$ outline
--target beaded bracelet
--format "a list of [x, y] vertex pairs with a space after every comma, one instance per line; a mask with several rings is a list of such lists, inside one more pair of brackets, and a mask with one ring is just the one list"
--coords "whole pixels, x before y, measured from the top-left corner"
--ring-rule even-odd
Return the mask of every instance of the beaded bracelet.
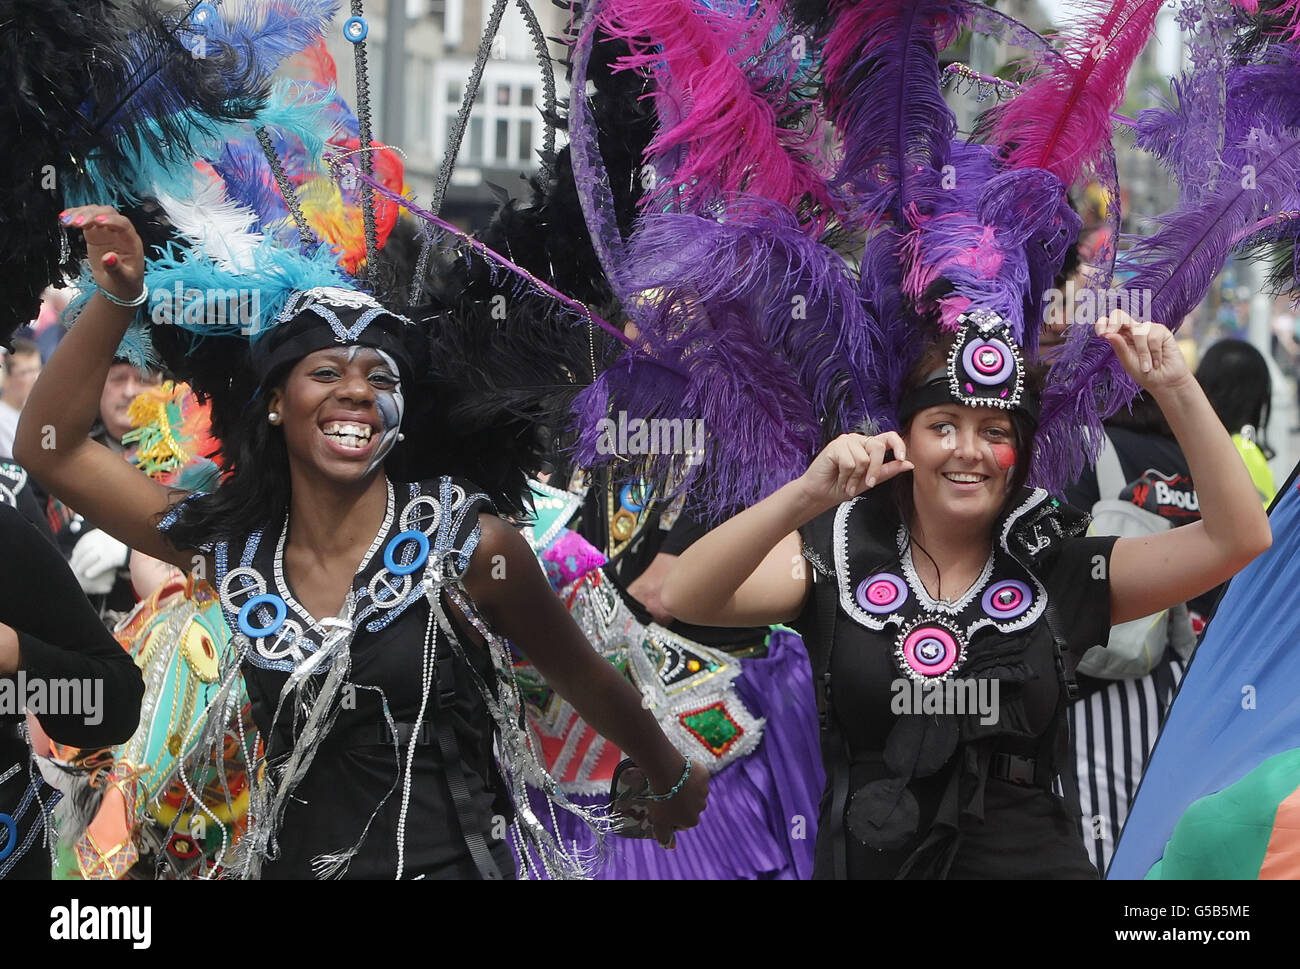
[[669, 800], [678, 794], [691, 773], [692, 766], [692, 762], [689, 756], [685, 756], [685, 766], [682, 775], [670, 791], [661, 795], [650, 792], [644, 795], [643, 798], [650, 801], [661, 802]]
[[137, 307], [143, 305], [147, 299], [149, 294], [149, 288], [142, 280], [142, 291], [136, 298], [130, 301], [125, 301], [117, 297], [102, 287], [97, 286], [101, 294], [108, 300], [116, 305], [124, 307]]

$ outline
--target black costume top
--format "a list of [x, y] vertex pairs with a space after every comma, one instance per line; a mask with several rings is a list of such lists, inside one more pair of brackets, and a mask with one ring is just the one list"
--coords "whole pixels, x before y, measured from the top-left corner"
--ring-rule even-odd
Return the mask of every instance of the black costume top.
[[[10, 852], [7, 831], [0, 831], [0, 877], [49, 878], [51, 857], [40, 833], [44, 823], [41, 802], [48, 806], [54, 793], [29, 766], [30, 751], [18, 728], [24, 716], [9, 708], [13, 702], [31, 698], [35, 682], [44, 683], [49, 701], [54, 699], [53, 681], [98, 681], [101, 689], [81, 690], [81, 710], [38, 715], [42, 728], [57, 742], [80, 747], [98, 747], [125, 742], [136, 729], [145, 685], [132, 658], [105, 629], [68, 567], [48, 537], [6, 503], [0, 501], [0, 621], [17, 630], [24, 677], [0, 677], [0, 797], [0, 813], [14, 821], [18, 842]], [[19, 696], [20, 681], [27, 689]], [[93, 709], [97, 697], [102, 709]]]
[[1067, 750], [1064, 683], [1081, 652], [1107, 640], [1109, 627], [1109, 559], [1114, 537], [1081, 537], [1088, 518], [1039, 491], [1023, 490], [995, 527], [995, 547], [978, 581], [952, 605], [933, 601], [915, 574], [905, 530], [885, 488], [842, 504], [803, 528], [804, 554], [814, 569], [814, 594], [796, 626], [804, 633], [823, 700], [823, 754], [829, 777], [821, 808], [815, 877], [886, 878], [1096, 878], [1083, 850], [1076, 814], [1052, 789], [1074, 791], [1073, 766]]
[[[441, 569], [458, 578], [465, 571], [480, 535], [479, 512], [493, 510], [489, 500], [468, 483], [445, 478], [416, 484], [391, 483], [386, 519], [354, 579], [350, 663], [334, 720], [309, 768], [293, 791], [276, 836], [279, 854], [263, 863], [262, 878], [313, 878], [323, 873], [322, 860], [356, 846], [344, 877], [391, 880], [397, 871], [399, 829], [403, 830], [403, 877], [476, 878], [480, 875], [468, 848], [444, 764], [444, 740], [438, 728], [449, 725], [466, 804], [504, 876], [512, 870], [503, 830], [511, 815], [508, 798], [493, 793], [496, 777], [492, 754], [492, 722], [471, 673], [438, 631], [435, 670], [423, 669], [431, 618], [422, 580]], [[290, 671], [312, 660], [326, 633], [294, 598], [283, 569], [284, 521], [252, 534], [246, 541], [215, 544], [217, 581], [227, 619], [243, 652], [242, 670], [258, 729], [267, 743], [267, 764], [272, 776], [289, 761], [303, 730], [302, 714], [295, 718], [291, 692], [276, 715]], [[254, 638], [241, 631], [240, 611], [257, 592], [278, 596], [285, 606], [284, 620], [274, 634]], [[492, 665], [485, 651], [460, 630], [465, 657], [485, 683], [493, 683]], [[255, 631], [275, 625], [277, 606], [271, 602], [245, 611], [244, 622]], [[411, 739], [415, 742], [404, 828], [401, 821]], [[409, 537], [412, 531], [425, 535], [429, 555], [420, 563], [420, 542]], [[323, 662], [310, 678], [318, 689], [329, 664]], [[384, 713], [385, 706], [397, 729], [397, 741]]]

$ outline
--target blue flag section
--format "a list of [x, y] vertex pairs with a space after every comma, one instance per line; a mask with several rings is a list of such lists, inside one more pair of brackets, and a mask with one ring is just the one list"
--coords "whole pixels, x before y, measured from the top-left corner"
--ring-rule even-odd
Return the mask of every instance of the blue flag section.
[[1300, 633], [1300, 494], [1295, 470], [1270, 510], [1273, 547], [1232, 580], [1192, 661], [1157, 742], [1106, 877], [1110, 879], [1294, 877], [1300, 857]]

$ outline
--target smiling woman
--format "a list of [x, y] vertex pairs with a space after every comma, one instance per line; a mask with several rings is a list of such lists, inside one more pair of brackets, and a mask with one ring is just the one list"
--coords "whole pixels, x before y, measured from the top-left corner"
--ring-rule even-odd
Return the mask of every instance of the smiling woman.
[[[727, 624], [794, 621], [809, 644], [816, 682], [823, 683], [824, 741], [828, 786], [819, 823], [815, 876], [846, 878], [1096, 878], [1077, 835], [1077, 799], [1063, 715], [1074, 685], [1071, 671], [1082, 651], [1107, 641], [1110, 625], [1158, 611], [1215, 585], [1269, 546], [1269, 530], [1246, 473], [1166, 328], [1113, 314], [1096, 327], [1123, 365], [1167, 413], [1198, 483], [1205, 518], [1198, 524], [1143, 540], [1083, 536], [1088, 518], [1038, 489], [1027, 489], [1039, 408], [1030, 376], [1016, 364], [976, 389], [981, 368], [995, 369], [999, 360], [961, 352], [975, 340], [1009, 342], [1005, 331], [972, 313], [957, 318], [969, 328], [954, 340], [943, 337], [922, 354], [897, 405], [899, 432], [841, 435], [821, 452], [803, 475], [710, 533], [684, 553], [662, 589], [664, 606], [688, 622]], [[913, 711], [890, 703], [904, 681], [929, 686], [960, 684], [996, 689], [997, 710], [977, 716], [964, 709]]]
[[[251, 828], [221, 860], [223, 873], [248, 877], [502, 877], [510, 868], [507, 834], [533, 840], [550, 875], [581, 874], [583, 864], [524, 810], [509, 824], [528, 777], [577, 814], [535, 763], [523, 732], [507, 637], [589, 723], [637, 761], [662, 797], [649, 808], [657, 837], [670, 845], [674, 830], [694, 826], [707, 797], [708, 773], [677, 754], [630, 683], [592, 649], [552, 591], [523, 538], [497, 515], [488, 493], [460, 473], [465, 457], [437, 445], [450, 439], [438, 401], [420, 380], [429, 369], [428, 331], [355, 289], [325, 284], [293, 291], [235, 369], [207, 375], [199, 387], [213, 396], [213, 426], [221, 440], [222, 484], [204, 496], [166, 488], [121, 462], [86, 436], [96, 407], [95, 391], [142, 296], [143, 245], [131, 222], [107, 206], [90, 206], [65, 212], [64, 221], [83, 229], [98, 288], [32, 394], [17, 436], [21, 460], [55, 493], [134, 548], [213, 579], [240, 661], [221, 671], [218, 705], [244, 681], [266, 753], [263, 769], [251, 770]], [[523, 499], [500, 480], [491, 491], [511, 510]], [[41, 447], [48, 428], [58, 447]], [[404, 426], [419, 440], [404, 443]]]

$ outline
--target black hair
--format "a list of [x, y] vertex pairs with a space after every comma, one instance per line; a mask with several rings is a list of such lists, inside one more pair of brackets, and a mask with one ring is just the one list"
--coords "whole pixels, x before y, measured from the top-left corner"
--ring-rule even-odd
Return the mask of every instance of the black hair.
[[1142, 434], [1157, 435], [1175, 441], [1175, 436], [1159, 406], [1146, 391], [1141, 391], [1132, 400], [1127, 408], [1122, 407], [1113, 415], [1104, 421], [1105, 426], [1121, 428]]
[[1196, 372], [1196, 377], [1217, 414], [1229, 433], [1238, 433], [1244, 425], [1250, 425], [1261, 433], [1267, 424], [1271, 401], [1271, 380], [1267, 364], [1263, 356], [1253, 345], [1240, 340], [1226, 339], [1213, 344], [1203, 356]]

